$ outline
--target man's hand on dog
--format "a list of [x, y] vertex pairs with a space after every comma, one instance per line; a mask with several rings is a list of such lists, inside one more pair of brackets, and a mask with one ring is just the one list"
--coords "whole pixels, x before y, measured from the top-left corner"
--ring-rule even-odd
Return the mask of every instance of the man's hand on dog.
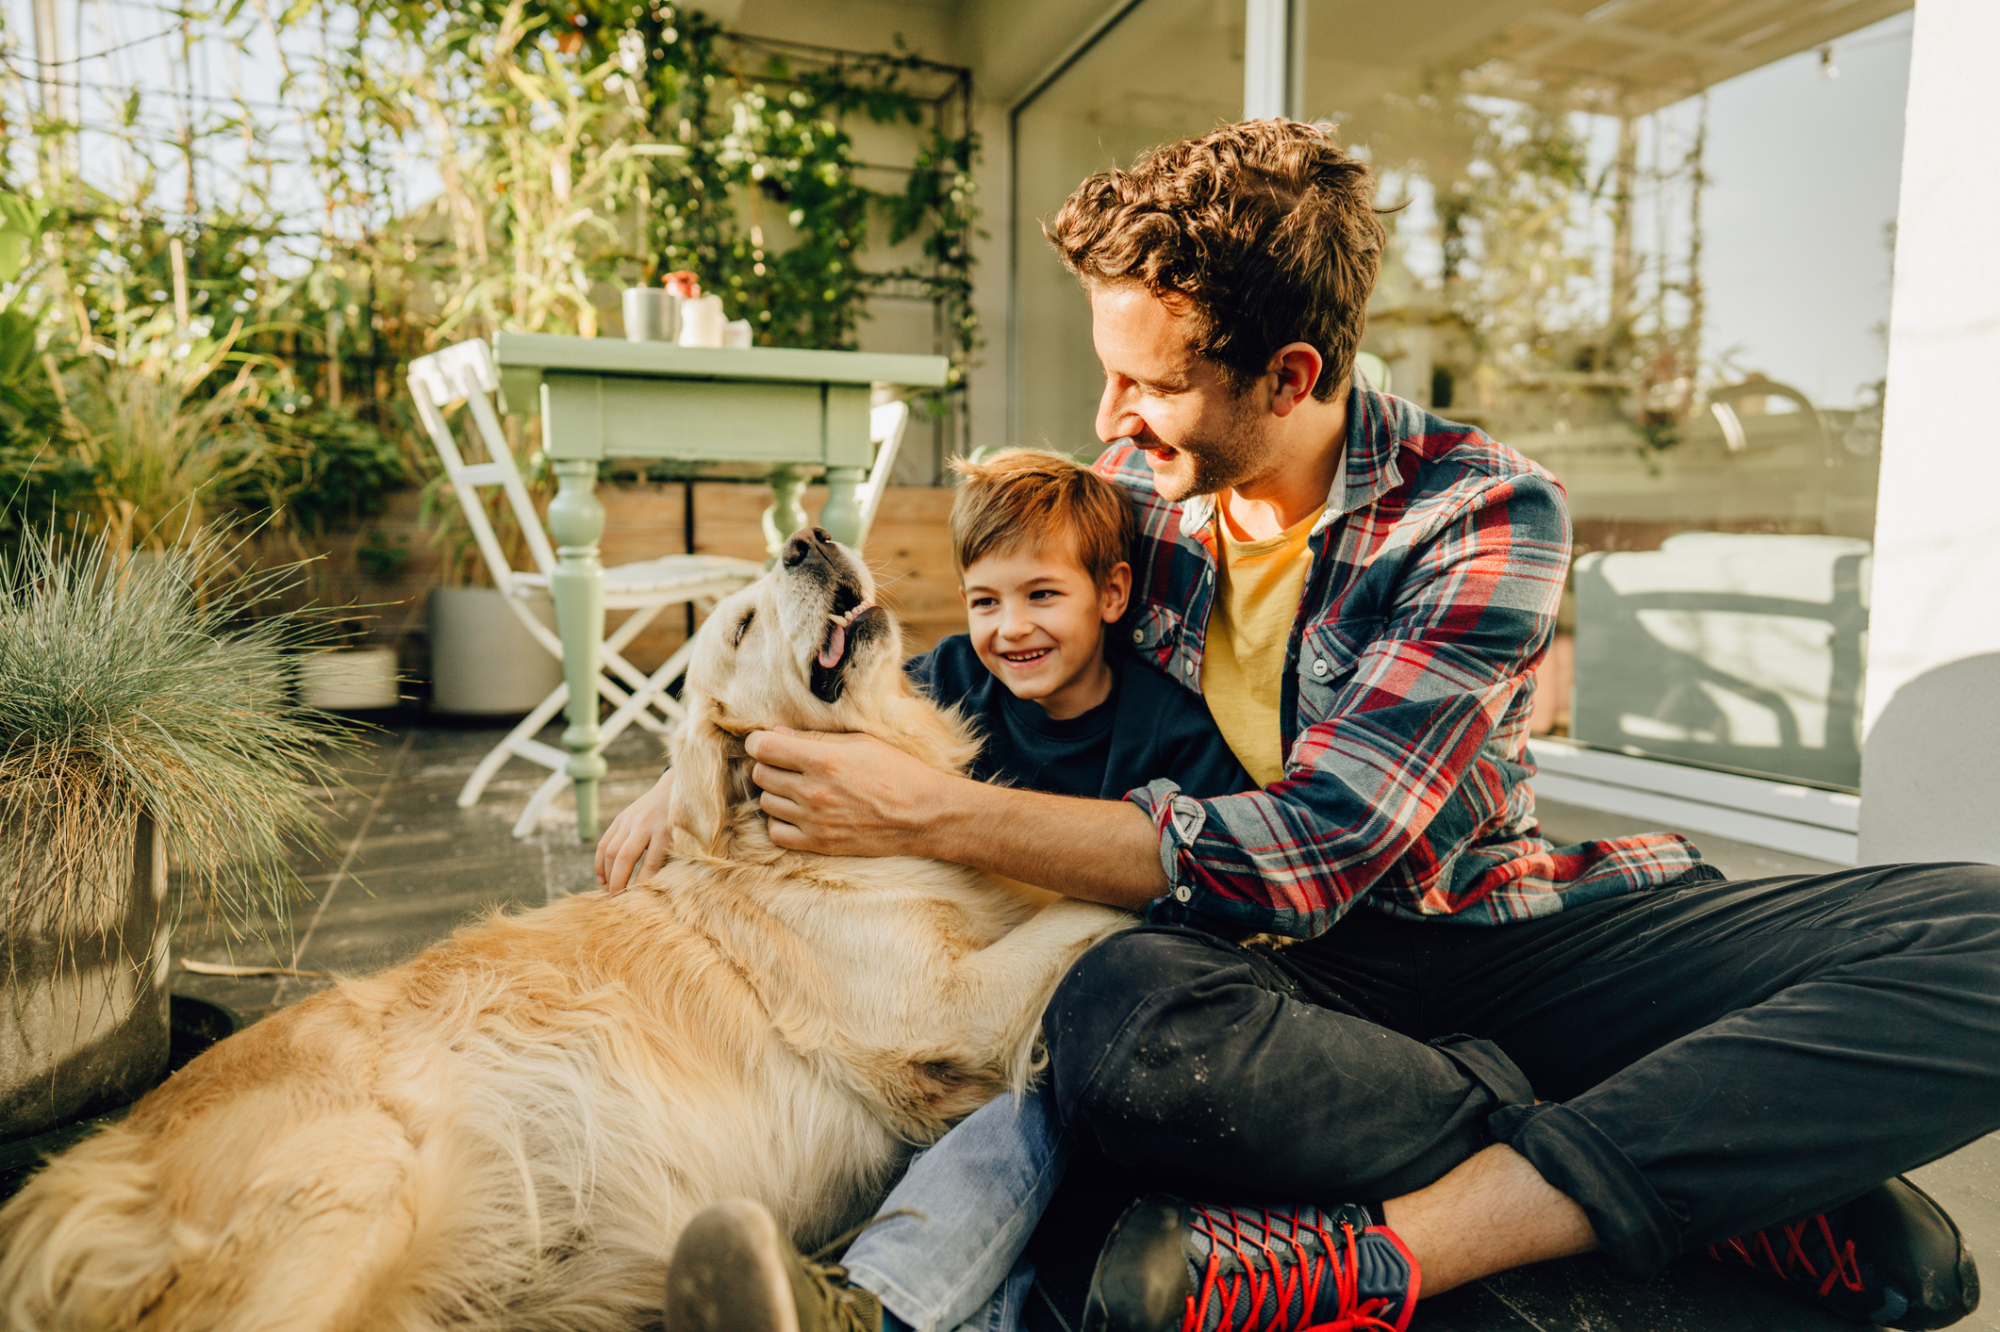
[[768, 817], [771, 840], [782, 848], [851, 856], [926, 854], [919, 840], [940, 782], [953, 781], [908, 754], [864, 734], [815, 732], [778, 728], [749, 734], [745, 747], [756, 763], [750, 776], [762, 793], [759, 804]]
[[632, 880], [650, 875], [668, 860], [673, 836], [669, 810], [675, 774], [668, 770], [644, 795], [620, 812], [600, 836], [594, 856], [596, 878], [613, 896], [623, 892]]
[[993, 786], [945, 774], [868, 735], [776, 729], [752, 732], [745, 741], [773, 842], [784, 848], [853, 856], [918, 855], [952, 861], [1087, 900], [1138, 910], [1168, 888], [1151, 819], [1135, 806], [1123, 801], [1089, 800]]
[[[925, 793], [944, 777], [901, 751], [861, 734], [806, 732], [781, 728], [752, 733], [746, 747], [757, 762], [751, 777], [760, 789], [772, 840], [781, 847], [843, 855], [916, 854], [915, 835], [926, 807]], [[654, 786], [616, 816], [598, 839], [594, 860], [597, 880], [615, 896], [660, 868], [671, 855], [672, 827], [669, 809], [675, 774], [668, 770]]]
[[[1121, 801], [1096, 801], [999, 788], [944, 774], [869, 735], [775, 729], [752, 732], [745, 741], [773, 843], [787, 849], [851, 856], [920, 855], [953, 861], [1093, 901], [1139, 910], [1167, 888], [1151, 821], [1136, 807]], [[613, 820], [596, 847], [598, 880], [614, 895], [658, 869], [670, 857], [672, 772]], [[1094, 854], [1079, 859], [1076, 849], [1086, 845]]]

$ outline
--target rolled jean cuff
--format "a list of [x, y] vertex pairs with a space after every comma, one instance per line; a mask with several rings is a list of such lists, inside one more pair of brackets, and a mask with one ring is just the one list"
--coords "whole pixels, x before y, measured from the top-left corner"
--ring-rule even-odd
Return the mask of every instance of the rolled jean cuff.
[[1525, 1075], [1494, 1043], [1462, 1034], [1453, 1034], [1430, 1041], [1431, 1046], [1450, 1059], [1492, 1096], [1495, 1104], [1502, 1107], [1526, 1106], [1534, 1101], [1533, 1089]]
[[1621, 1275], [1640, 1281], [1650, 1279], [1681, 1251], [1679, 1221], [1620, 1147], [1585, 1116], [1561, 1103], [1512, 1105], [1495, 1112], [1487, 1121], [1496, 1141], [1509, 1146], [1529, 1161], [1548, 1183], [1576, 1203], [1588, 1218], [1604, 1256]]

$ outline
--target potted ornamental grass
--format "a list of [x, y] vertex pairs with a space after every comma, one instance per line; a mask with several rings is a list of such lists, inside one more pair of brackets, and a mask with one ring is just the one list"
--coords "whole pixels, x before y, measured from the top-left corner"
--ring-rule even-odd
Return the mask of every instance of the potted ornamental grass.
[[206, 912], [248, 932], [280, 926], [296, 882], [291, 853], [325, 838], [317, 807], [333, 778], [327, 748], [347, 735], [344, 724], [294, 702], [295, 659], [314, 633], [298, 616], [253, 616], [290, 573], [235, 574], [236, 552], [221, 540], [197, 535], [161, 549], [134, 551], [108, 541], [33, 530], [0, 556], [0, 980], [0, 1142], [23, 1138], [128, 1101], [160, 1079], [168, 1055], [167, 973], [169, 927], [183, 908]]

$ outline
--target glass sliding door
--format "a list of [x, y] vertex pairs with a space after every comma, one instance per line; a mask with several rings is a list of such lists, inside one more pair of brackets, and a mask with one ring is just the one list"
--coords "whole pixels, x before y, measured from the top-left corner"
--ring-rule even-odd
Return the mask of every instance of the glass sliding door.
[[[1624, 752], [1845, 789], [1858, 787], [1860, 710], [1890, 275], [1911, 25], [1910, 0], [1764, 0], [1736, 5], [1689, 5], [1683, 0], [1307, 0], [1303, 42], [1306, 114], [1339, 123], [1339, 138], [1376, 165], [1392, 237], [1362, 348], [1382, 359], [1393, 392], [1485, 429], [1549, 467], [1568, 487], [1578, 550], [1557, 644], [1540, 681], [1537, 730]], [[1039, 224], [1084, 176], [1241, 114], [1244, 12], [1241, 0], [1141, 0], [1014, 115], [1012, 439], [1090, 456], [1100, 379], [1084, 299], [1047, 249]]]
[[1692, 6], [1673, 0], [1554, 1], [1416, 0], [1390, 7], [1312, 0], [1307, 26], [1307, 106], [1379, 170], [1384, 203], [1401, 203], [1363, 348], [1385, 359], [1393, 392], [1485, 429], [1550, 468], [1569, 489], [1578, 550], [1557, 650], [1543, 671], [1537, 728], [1599, 747], [1842, 788], [1858, 787], [1860, 709], [1888, 300], [1911, 23], [1905, 0]]

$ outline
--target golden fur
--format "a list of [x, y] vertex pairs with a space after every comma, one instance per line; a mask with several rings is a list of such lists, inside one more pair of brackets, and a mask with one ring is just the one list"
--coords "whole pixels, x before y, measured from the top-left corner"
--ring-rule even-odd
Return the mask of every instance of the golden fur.
[[674, 756], [677, 859], [617, 898], [594, 892], [537, 911], [493, 916], [382, 975], [345, 981], [222, 1042], [141, 1101], [129, 1117], [53, 1161], [0, 1214], [0, 1324], [15, 1330], [209, 1332], [628, 1327], [656, 1322], [666, 1261], [681, 1227], [704, 1205], [735, 1194], [761, 1200], [801, 1244], [822, 1240], [872, 1209], [909, 1150], [1028, 1075], [1039, 1011], [1067, 964], [1130, 918], [1068, 899], [1050, 904], [964, 868], [925, 860], [832, 858], [776, 849], [755, 806], [740, 737], [770, 725], [866, 731], [953, 773], [975, 752], [962, 723], [915, 695], [902, 680], [899, 631], [882, 611], [865, 611], [835, 642], [828, 627], [844, 608], [873, 599], [867, 572], [845, 549], [810, 541], [805, 557], [719, 604], [700, 633]]

